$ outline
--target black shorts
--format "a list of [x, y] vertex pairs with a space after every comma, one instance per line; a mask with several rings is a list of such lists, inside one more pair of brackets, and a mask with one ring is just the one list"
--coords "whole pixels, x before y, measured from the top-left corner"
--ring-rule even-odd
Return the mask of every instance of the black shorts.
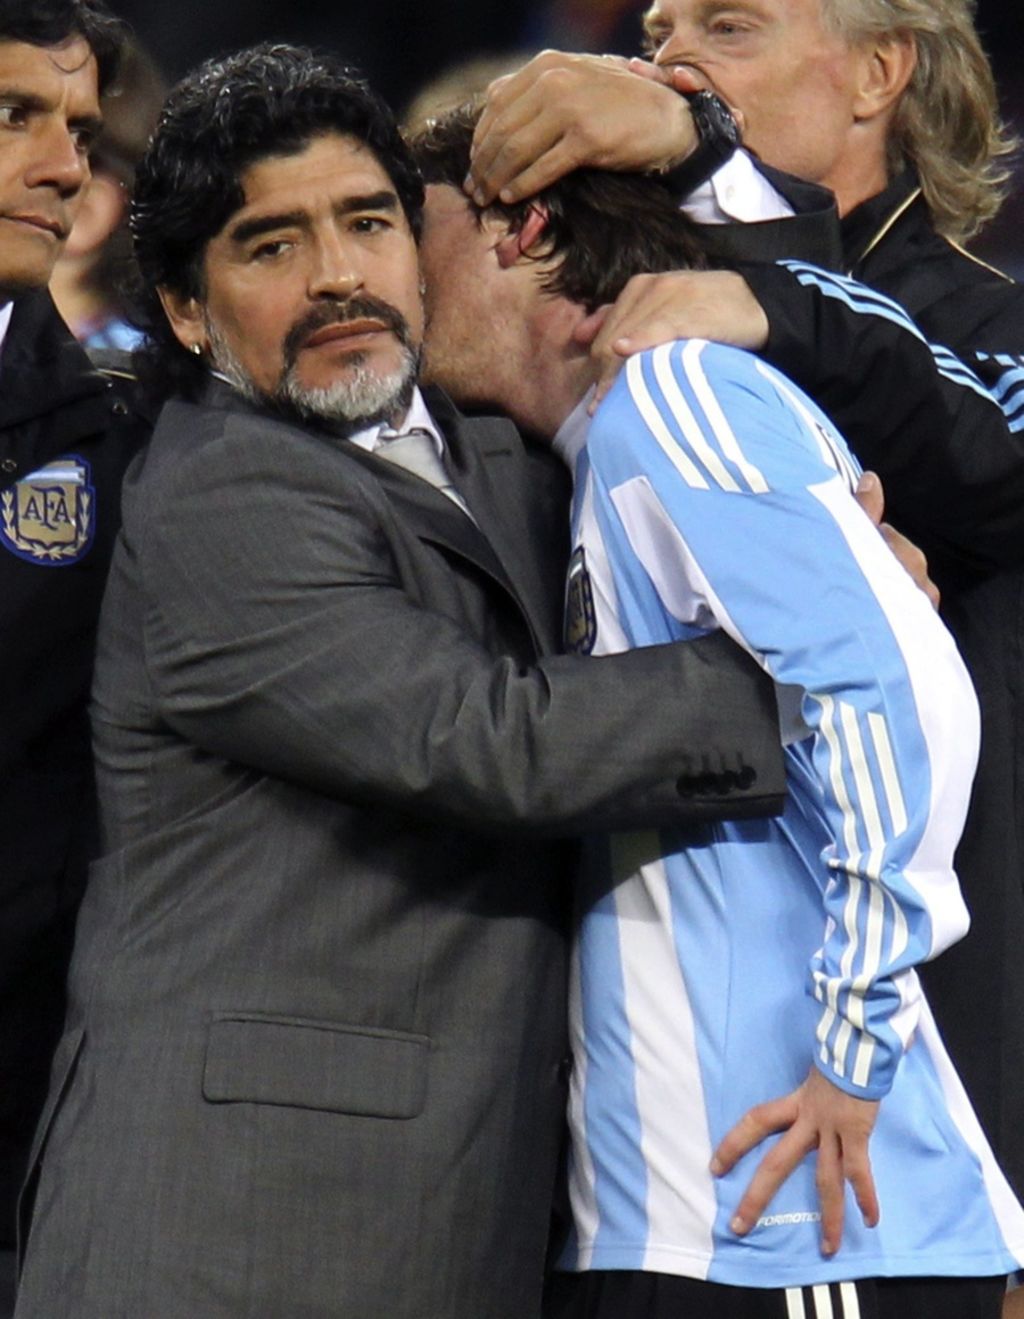
[[745, 1288], [641, 1271], [594, 1271], [583, 1273], [555, 1273], [549, 1279], [544, 1308], [545, 1319], [1000, 1319], [1006, 1278], [921, 1278], [875, 1279], [780, 1289]]

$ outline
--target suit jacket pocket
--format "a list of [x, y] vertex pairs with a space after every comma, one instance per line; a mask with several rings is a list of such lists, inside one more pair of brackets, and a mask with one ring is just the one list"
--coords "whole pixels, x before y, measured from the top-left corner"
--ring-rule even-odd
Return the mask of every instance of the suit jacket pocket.
[[429, 1038], [423, 1035], [256, 1013], [215, 1013], [210, 1022], [203, 1078], [203, 1095], [211, 1103], [249, 1102], [404, 1120], [419, 1115], [425, 1102]]

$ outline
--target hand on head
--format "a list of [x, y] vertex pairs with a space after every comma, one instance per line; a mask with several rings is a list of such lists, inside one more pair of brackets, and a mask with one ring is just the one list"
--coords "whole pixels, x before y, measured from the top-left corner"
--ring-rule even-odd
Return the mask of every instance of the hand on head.
[[698, 141], [686, 100], [670, 86], [671, 72], [623, 58], [544, 51], [515, 73], [491, 83], [475, 136], [467, 189], [480, 206], [500, 195], [501, 201], [514, 202], [537, 192], [575, 168], [585, 166], [618, 170], [667, 169], [690, 154]]

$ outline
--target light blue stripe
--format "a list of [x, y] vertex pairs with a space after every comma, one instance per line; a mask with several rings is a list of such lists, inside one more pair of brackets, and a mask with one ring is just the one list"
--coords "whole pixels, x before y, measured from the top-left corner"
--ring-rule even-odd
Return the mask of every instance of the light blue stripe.
[[1008, 392], [1016, 386], [1021, 385], [1024, 380], [1024, 368], [1018, 367], [1003, 374], [995, 381], [991, 388], [992, 395], [1002, 404]]
[[839, 300], [857, 314], [874, 315], [897, 325], [911, 333], [929, 348], [941, 375], [958, 385], [969, 388], [983, 397], [992, 397], [987, 389], [951, 350], [940, 345], [932, 344], [897, 303], [855, 281], [820, 270], [816, 267], [792, 261], [783, 261], [778, 264], [793, 271], [802, 285], [816, 287], [825, 295]]

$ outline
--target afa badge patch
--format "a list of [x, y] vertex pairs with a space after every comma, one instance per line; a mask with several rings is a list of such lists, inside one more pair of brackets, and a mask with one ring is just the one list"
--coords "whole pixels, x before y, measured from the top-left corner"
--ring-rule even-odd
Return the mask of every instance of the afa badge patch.
[[568, 653], [587, 654], [592, 652], [596, 639], [596, 620], [591, 579], [587, 568], [584, 548], [580, 546], [575, 549], [570, 560], [567, 577], [565, 625], [565, 648]]
[[45, 566], [66, 566], [79, 562], [91, 547], [95, 525], [95, 490], [91, 483], [91, 472], [88, 462], [76, 456], [69, 456], [50, 463], [0, 491], [0, 544], [23, 560]]

